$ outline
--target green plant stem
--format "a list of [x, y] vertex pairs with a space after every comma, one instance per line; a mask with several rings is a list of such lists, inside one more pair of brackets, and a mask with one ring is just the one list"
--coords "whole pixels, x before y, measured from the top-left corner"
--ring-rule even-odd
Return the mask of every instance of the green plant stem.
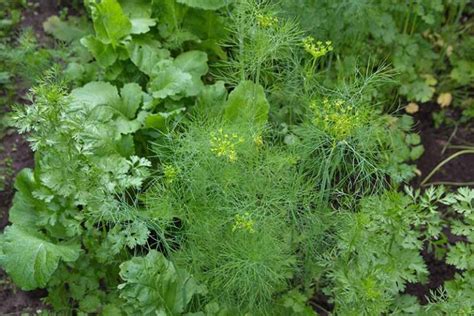
[[424, 187], [431, 186], [445, 185], [452, 186], [474, 186], [474, 182], [459, 182], [441, 181], [437, 181], [435, 182], [430, 182], [423, 185]]
[[458, 128], [458, 124], [456, 124], [454, 129], [449, 138], [446, 145], [443, 148], [441, 152], [441, 154], [444, 154], [447, 149], [449, 146], [452, 140], [457, 132]]
[[402, 34], [406, 34], [408, 27], [411, 15], [412, 5], [413, 7], [413, 1], [410, 1], [409, 9], [406, 14], [405, 19], [403, 30]]
[[466, 154], [474, 154], [474, 148], [471, 149], [463, 150], [456, 153], [452, 155], [437, 165], [428, 175], [420, 184], [421, 186], [425, 186], [425, 185], [430, 178], [437, 172], [446, 164], [459, 156]]

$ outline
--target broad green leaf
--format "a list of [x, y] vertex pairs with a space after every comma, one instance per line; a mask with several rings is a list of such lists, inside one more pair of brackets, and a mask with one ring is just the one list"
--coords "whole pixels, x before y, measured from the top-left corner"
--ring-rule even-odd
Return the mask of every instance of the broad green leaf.
[[152, 13], [152, 2], [154, 1], [146, 0], [132, 0], [134, 1], [126, 0], [119, 0], [121, 6], [124, 13], [131, 18], [150, 18]]
[[[87, 32], [87, 27], [84, 31], [84, 25], [77, 25], [78, 23], [74, 24], [70, 21], [62, 21], [58, 16], [54, 15], [48, 18], [43, 24], [43, 28], [46, 33], [50, 34], [59, 40], [67, 42], [71, 42], [79, 39], [83, 37]], [[77, 19], [76, 22], [80, 22]]]
[[124, 13], [119, 3], [115, 0], [102, 0], [101, 2], [92, 6], [92, 16], [97, 38], [105, 44], [111, 44], [114, 46], [125, 36], [129, 35], [132, 29], [132, 24], [129, 19]]
[[6, 229], [0, 245], [2, 252], [0, 259], [0, 263], [16, 284], [20, 286], [23, 290], [30, 290], [45, 287], [51, 276], [57, 268], [60, 260], [67, 262], [72, 262], [78, 259], [80, 253], [80, 249], [79, 245], [67, 245], [55, 244], [46, 240], [43, 236], [38, 233], [16, 225], [12, 225]]
[[119, 294], [122, 299], [126, 300], [127, 306], [137, 314], [144, 315], [182, 315], [194, 295], [204, 293], [204, 288], [198, 285], [194, 279], [186, 271], [177, 269], [173, 263], [169, 261], [160, 253], [152, 249], [146, 257], [135, 257], [128, 261], [121, 264], [120, 269], [120, 276], [124, 281], [119, 287]]
[[14, 224], [28, 226], [34, 226], [38, 220], [37, 214], [35, 214], [36, 202], [32, 194], [32, 193], [39, 188], [35, 181], [33, 173], [31, 169], [25, 168], [16, 176], [15, 185], [16, 192], [13, 200], [13, 204], [9, 212], [9, 221]]
[[120, 92], [122, 100], [118, 106], [118, 110], [126, 117], [130, 119], [135, 118], [136, 113], [142, 102], [143, 98], [143, 92], [140, 86], [136, 83], [128, 83], [123, 86]]
[[191, 7], [207, 10], [216, 10], [223, 7], [227, 5], [232, 1], [230, 0], [177, 0], [178, 4], [179, 3], [185, 4]]
[[97, 40], [94, 36], [90, 35], [90, 36], [85, 37], [80, 40], [81, 44], [87, 48], [92, 55], [97, 61], [100, 66], [104, 67], [108, 67], [115, 63], [118, 57], [118, 55], [112, 45], [102, 43], [101, 41]]
[[215, 54], [221, 59], [226, 59], [227, 55], [220, 44], [227, 36], [229, 30], [225, 27], [226, 19], [214, 11], [198, 11], [199, 14], [188, 14], [184, 22], [184, 28], [190, 30], [198, 36], [201, 40], [196, 44], [197, 49]]
[[106, 82], [101, 82], [97, 81], [95, 82], [91, 82], [80, 88], [75, 89], [71, 92], [71, 96], [74, 102], [78, 103], [79, 105], [84, 104], [91, 108], [95, 107], [99, 105], [111, 105], [115, 104], [119, 102], [119, 95], [116, 87]]
[[131, 34], [138, 34], [147, 33], [150, 29], [152, 27], [156, 25], [156, 23], [155, 19], [145, 18], [135, 18], [130, 20], [132, 25], [131, 31]]
[[191, 74], [185, 72], [173, 65], [173, 63], [169, 61], [163, 61], [158, 64], [157, 70], [154, 71], [154, 76], [153, 80], [149, 83], [149, 90], [153, 97], [163, 99], [170, 96], [176, 96], [182, 92], [186, 91], [192, 84], [192, 78]]
[[410, 159], [412, 160], [416, 160], [420, 158], [423, 154], [424, 153], [424, 149], [423, 145], [419, 145], [412, 148], [410, 154]]
[[174, 61], [175, 66], [179, 68], [184, 71], [189, 73], [195, 77], [199, 78], [204, 75], [208, 72], [207, 58], [207, 54], [201, 51], [189, 51], [179, 55]]
[[151, 128], [158, 129], [162, 131], [166, 131], [167, 125], [170, 119], [181, 113], [185, 111], [185, 108], [180, 108], [173, 111], [164, 113], [162, 112], [154, 114], [149, 115], [145, 120], [144, 125], [147, 128]]
[[130, 134], [135, 132], [141, 128], [146, 118], [149, 114], [149, 112], [143, 111], [141, 111], [135, 120], [130, 120], [124, 117], [120, 116], [116, 119], [115, 118], [115, 123], [117, 130], [118, 134]]
[[199, 94], [204, 86], [201, 77], [208, 72], [207, 58], [207, 54], [203, 52], [199, 51], [190, 51], [179, 55], [174, 61], [174, 65], [182, 71], [191, 74], [192, 78], [192, 84], [188, 86], [186, 91], [186, 96], [195, 96]]
[[224, 105], [228, 95], [227, 90], [223, 81], [218, 81], [212, 85], [206, 85], [203, 89], [197, 100], [197, 108], [204, 113], [208, 113], [211, 117], [213, 116], [217, 116], [222, 113]]
[[231, 92], [225, 106], [224, 117], [227, 121], [235, 122], [239, 121], [247, 123], [254, 123], [258, 125], [263, 125], [268, 121], [269, 104], [265, 96], [264, 90], [262, 86], [250, 81], [243, 81]]
[[148, 42], [142, 43], [138, 41], [133, 41], [128, 47], [129, 52], [131, 61], [144, 73], [150, 76], [154, 67], [157, 63], [170, 57], [170, 52], [166, 49], [160, 48], [160, 44], [157, 42]]

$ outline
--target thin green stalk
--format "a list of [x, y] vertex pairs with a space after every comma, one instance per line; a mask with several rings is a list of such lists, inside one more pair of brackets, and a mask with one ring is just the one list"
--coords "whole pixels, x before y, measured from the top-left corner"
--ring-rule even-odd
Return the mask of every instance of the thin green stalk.
[[423, 185], [424, 187], [431, 186], [447, 185], [448, 186], [474, 186], [474, 182], [459, 182], [441, 181], [436, 181], [434, 182], [430, 182]]
[[411, 15], [411, 13], [413, 5], [413, 0], [410, 1], [409, 10], [408, 8], [405, 18], [405, 20], [402, 34], [406, 34], [407, 32], [408, 27]]
[[474, 147], [473, 149], [463, 150], [456, 153], [452, 155], [437, 165], [429, 174], [420, 184], [421, 186], [425, 186], [425, 185], [430, 178], [437, 172], [446, 164], [452, 160], [462, 155], [467, 154], [474, 154]]
[[457, 132], [458, 128], [458, 124], [456, 124], [454, 129], [449, 138], [446, 145], [443, 148], [441, 152], [441, 154], [444, 154], [447, 149], [449, 146], [452, 140]]

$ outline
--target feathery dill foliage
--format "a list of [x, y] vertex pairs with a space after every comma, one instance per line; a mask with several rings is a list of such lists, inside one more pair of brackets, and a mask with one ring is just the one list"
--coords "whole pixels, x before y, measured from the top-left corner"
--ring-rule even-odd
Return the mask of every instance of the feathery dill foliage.
[[[156, 152], [160, 159], [163, 172], [161, 179], [146, 195], [145, 201], [163, 201], [162, 216], [179, 218], [183, 227], [182, 243], [171, 257], [180, 265], [186, 267], [196, 278], [208, 287], [208, 301], [216, 300], [225, 306], [233, 307], [242, 312], [271, 313], [274, 297], [280, 293], [287, 291], [291, 280], [306, 272], [303, 262], [311, 251], [324, 246], [322, 239], [315, 238], [314, 234], [320, 234], [327, 228], [323, 223], [323, 213], [314, 206], [311, 187], [297, 166], [298, 157], [290, 150], [269, 144], [263, 129], [250, 125], [224, 123], [213, 120], [206, 121], [196, 120], [186, 125], [185, 133], [172, 135], [167, 144], [156, 145]], [[305, 244], [311, 238], [312, 245]]]
[[236, 2], [230, 11], [227, 26], [229, 31], [228, 40], [222, 45], [230, 50], [230, 58], [220, 62], [216, 65], [215, 76], [235, 86], [243, 80], [251, 80], [269, 89], [277, 82], [282, 80], [294, 60], [294, 52], [301, 44], [302, 33], [294, 20], [278, 18], [278, 13], [270, 1], [242, 0]]
[[[303, 168], [316, 180], [315, 185], [322, 200], [346, 196], [359, 197], [367, 194], [379, 192], [389, 186], [391, 177], [395, 178], [396, 172], [389, 167], [394, 163], [390, 153], [400, 149], [394, 140], [402, 131], [398, 125], [390, 116], [381, 114], [380, 105], [372, 101], [371, 92], [391, 79], [382, 67], [378, 73], [354, 76], [352, 81], [342, 84], [338, 90], [330, 90], [317, 85], [313, 89], [313, 97], [307, 101], [309, 110], [306, 115], [303, 123], [294, 127], [293, 131], [296, 137], [294, 145], [300, 157]], [[409, 171], [405, 178], [411, 176]]]

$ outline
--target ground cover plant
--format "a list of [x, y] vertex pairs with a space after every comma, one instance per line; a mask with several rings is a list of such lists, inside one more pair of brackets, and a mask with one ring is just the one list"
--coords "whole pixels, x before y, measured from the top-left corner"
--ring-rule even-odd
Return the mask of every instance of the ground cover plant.
[[[472, 9], [467, 1], [407, 1], [407, 5], [389, 1], [372, 1], [148, 0], [87, 0], [70, 5], [40, 21], [48, 44], [39, 44], [34, 30], [20, 32], [17, 40], [6, 39], [2, 55], [11, 75], [20, 79], [22, 89], [5, 78], [7, 113], [3, 122], [26, 139], [34, 155], [34, 164], [18, 172], [14, 184], [15, 193], [8, 214], [8, 225], [0, 236], [0, 267], [23, 292], [45, 289], [41, 315], [470, 315], [474, 313], [474, 190], [466, 183], [427, 185], [448, 162], [473, 153], [469, 144], [451, 145], [454, 132], [443, 149], [461, 149], [425, 175], [416, 164], [425, 151], [413, 114], [433, 98], [444, 110], [427, 113], [432, 125], [470, 126], [472, 107]], [[435, 286], [431, 283], [436, 276], [428, 257], [453, 271]], [[8, 27], [14, 27], [19, 13], [12, 12]], [[12, 102], [20, 92], [27, 102]], [[448, 107], [461, 118], [445, 114]], [[416, 285], [425, 289], [421, 294], [413, 291]]]

